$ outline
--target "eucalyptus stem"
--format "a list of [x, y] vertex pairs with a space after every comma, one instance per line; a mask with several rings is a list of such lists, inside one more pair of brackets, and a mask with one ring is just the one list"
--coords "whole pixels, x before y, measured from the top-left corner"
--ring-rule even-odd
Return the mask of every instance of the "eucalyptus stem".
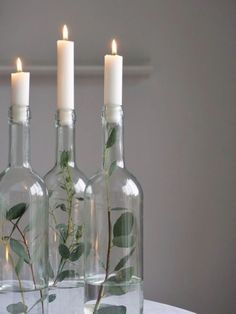
[[[19, 283], [20, 292], [22, 300], [23, 305], [26, 306], [24, 296], [22, 284], [19, 276], [17, 272], [16, 271], [16, 276]], [[13, 268], [15, 269], [14, 261], [11, 255], [12, 254], [9, 254], [9, 258], [11, 262]], [[25, 313], [27, 313], [26, 311]]]
[[[31, 262], [31, 257], [29, 249], [25, 236], [21, 230], [20, 229], [17, 223], [19, 222], [17, 221], [16, 225], [14, 222], [10, 221], [14, 226], [13, 228], [13, 232], [11, 232], [11, 236], [15, 229], [17, 229], [21, 236], [23, 240], [23, 242], [26, 248], [30, 263], [29, 265], [30, 267], [32, 278], [35, 290], [37, 290], [36, 282], [33, 269], [33, 266]], [[43, 300], [41, 300], [42, 311], [42, 314], [44, 314], [44, 307]], [[43, 290], [39, 289], [40, 294], [40, 298], [42, 299], [43, 295], [42, 296], [42, 291]]]
[[[73, 201], [73, 197], [75, 193], [72, 177], [68, 163], [68, 161], [67, 160], [66, 165], [61, 166], [63, 172], [64, 184], [67, 197], [67, 201], [68, 207], [67, 205], [68, 217], [67, 227], [66, 236], [64, 242], [67, 243], [68, 239], [69, 238], [72, 224], [72, 217]], [[57, 274], [54, 281], [53, 286], [55, 286], [57, 282], [57, 278], [60, 273], [63, 269], [66, 263], [62, 257], [61, 257], [57, 272]]]
[[[109, 193], [109, 177], [108, 170], [105, 174], [106, 189], [107, 207], [108, 230], [108, 237], [107, 250], [106, 259], [105, 274], [105, 278], [103, 282], [100, 286], [99, 290], [98, 295], [94, 309], [94, 313], [96, 313], [99, 308], [101, 300], [103, 296], [104, 292], [104, 284], [107, 280], [109, 275], [110, 257], [111, 252], [112, 236], [112, 230], [111, 213], [111, 209]], [[105, 149], [104, 154], [104, 164], [105, 166], [105, 161], [107, 157], [107, 149]]]

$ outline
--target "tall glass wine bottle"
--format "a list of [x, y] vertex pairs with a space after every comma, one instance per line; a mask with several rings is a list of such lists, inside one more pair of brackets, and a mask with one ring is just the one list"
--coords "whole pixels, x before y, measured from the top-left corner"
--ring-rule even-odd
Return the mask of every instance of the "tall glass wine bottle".
[[30, 162], [30, 110], [28, 105], [29, 91], [29, 73], [20, 72], [12, 75], [12, 105], [9, 112], [9, 129], [10, 133], [9, 158], [9, 164], [7, 168], [0, 176], [0, 286], [0, 313], [17, 313], [48, 314], [48, 299], [47, 295], [48, 279], [48, 271], [47, 267], [48, 255], [48, 195], [46, 187], [42, 179], [32, 170]]
[[[73, 314], [82, 313], [83, 308], [84, 290], [84, 265], [83, 261], [84, 247], [83, 236], [84, 228], [81, 215], [84, 204], [84, 192], [86, 184], [86, 179], [83, 173], [77, 168], [75, 160], [75, 117], [74, 110], [58, 110], [56, 121], [57, 136], [56, 155], [56, 163], [53, 169], [45, 176], [45, 180], [49, 193], [49, 250], [50, 270], [49, 275], [50, 297], [49, 312], [58, 314], [62, 313]], [[66, 113], [67, 117], [66, 124], [61, 117]]]
[[[110, 85], [114, 83], [120, 87], [121, 73], [116, 80], [112, 80], [121, 67], [119, 59], [112, 67], [112, 56], [108, 56], [111, 68], [106, 63], [105, 74], [105, 104], [102, 115], [103, 135], [103, 156], [102, 169], [88, 181], [85, 193], [85, 236], [86, 240], [85, 269], [85, 314], [95, 313], [100, 314], [110, 313], [119, 314], [137, 314], [143, 313], [143, 218], [143, 194], [140, 186], [136, 179], [125, 167], [123, 147], [123, 112], [119, 97], [113, 97], [113, 101], [108, 99], [114, 95], [107, 96], [107, 79], [110, 74]], [[112, 71], [116, 67], [116, 74]]]
[[66, 314], [79, 314], [83, 312], [84, 289], [84, 241], [83, 237], [84, 229], [83, 223], [81, 215], [84, 202], [84, 192], [87, 181], [83, 173], [78, 169], [75, 159], [75, 122], [74, 99], [74, 72], [73, 55], [74, 51], [73, 42], [64, 40], [58, 42], [58, 90], [56, 124], [57, 143], [56, 148], [56, 162], [54, 168], [44, 177], [49, 191], [49, 270], [49, 285], [50, 289], [49, 302], [49, 313]]

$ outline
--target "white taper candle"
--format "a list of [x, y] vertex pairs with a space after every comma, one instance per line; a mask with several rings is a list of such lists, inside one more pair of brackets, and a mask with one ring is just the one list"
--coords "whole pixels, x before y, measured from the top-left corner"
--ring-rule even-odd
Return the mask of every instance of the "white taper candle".
[[28, 72], [23, 72], [22, 69], [22, 63], [20, 58], [17, 58], [16, 64], [17, 66], [17, 72], [11, 74], [11, 103], [12, 105], [25, 106], [29, 106], [29, 91], [30, 73]]
[[117, 45], [115, 40], [113, 40], [112, 43], [112, 55], [106, 55], [105, 58], [104, 81], [104, 104], [108, 106], [117, 105], [122, 105], [122, 87], [123, 65], [123, 57], [118, 55], [117, 54]]
[[74, 109], [74, 42], [68, 40], [68, 29], [66, 25], [64, 25], [63, 30], [63, 40], [58, 40], [57, 43], [57, 109]]
[[11, 105], [13, 108], [13, 117], [16, 123], [17, 122], [21, 122], [26, 121], [27, 117], [26, 110], [24, 108], [29, 106], [29, 97], [30, 77], [30, 73], [28, 72], [23, 72], [22, 69], [22, 63], [20, 58], [17, 58], [16, 64], [17, 68], [17, 72], [11, 74]]

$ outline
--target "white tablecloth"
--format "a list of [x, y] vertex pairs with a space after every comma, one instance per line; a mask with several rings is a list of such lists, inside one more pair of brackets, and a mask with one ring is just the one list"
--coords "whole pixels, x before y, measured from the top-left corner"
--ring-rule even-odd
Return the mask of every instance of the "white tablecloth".
[[186, 310], [163, 304], [147, 300], [145, 300], [144, 305], [144, 314], [195, 314], [192, 312], [186, 311]]
[[[186, 310], [163, 304], [147, 300], [145, 300], [144, 303], [144, 314], [196, 314], [194, 313]], [[84, 312], [83, 309], [78, 310], [78, 307], [73, 308], [73, 306], [74, 302], [70, 301], [70, 305], [68, 310], [68, 303], [66, 297], [66, 296], [70, 296], [64, 292], [64, 296], [63, 297], [60, 301], [58, 306], [56, 303], [54, 304], [55, 308], [51, 309], [51, 310], [53, 314], [57, 314], [58, 312], [67, 314], [66, 313], [66, 312], [71, 313], [76, 313], [81, 314]], [[0, 314], [6, 313], [6, 305], [12, 303], [12, 299], [8, 299], [8, 295], [3, 295], [4, 299], [0, 299]], [[75, 297], [72, 293], [72, 296], [76, 301], [77, 295]], [[39, 311], [41, 309], [39, 303], [38, 307]], [[65, 308], [63, 310], [63, 306], [64, 304]], [[29, 298], [28, 302], [30, 298], [31, 297], [27, 295]], [[61, 299], [57, 297], [57, 300]]]

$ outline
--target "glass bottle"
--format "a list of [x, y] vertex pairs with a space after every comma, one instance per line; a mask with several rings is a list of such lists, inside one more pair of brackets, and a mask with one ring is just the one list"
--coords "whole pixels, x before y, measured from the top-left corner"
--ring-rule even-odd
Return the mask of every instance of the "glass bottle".
[[85, 270], [85, 314], [93, 313], [100, 314], [110, 313], [119, 314], [134, 314], [143, 313], [143, 195], [141, 187], [134, 176], [129, 173], [125, 166], [123, 155], [123, 115], [122, 106], [104, 106], [102, 118], [104, 138], [103, 151], [103, 160], [102, 169], [94, 176], [88, 182], [85, 193], [85, 235], [86, 241]]
[[56, 153], [56, 163], [52, 170], [44, 177], [49, 191], [49, 253], [50, 267], [49, 278], [50, 294], [49, 313], [59, 313], [75, 314], [83, 312], [84, 289], [84, 266], [83, 262], [84, 246], [83, 237], [84, 227], [81, 217], [81, 213], [84, 202], [84, 192], [87, 180], [84, 175], [77, 167], [75, 160], [75, 112], [71, 109], [58, 109], [56, 119], [57, 142]]
[[0, 189], [0, 301], [0, 313], [39, 313], [44, 314], [48, 313], [48, 273], [47, 269], [48, 253], [48, 193], [45, 185], [43, 181], [32, 169], [30, 163], [30, 114], [29, 107], [11, 106], [9, 113], [10, 140], [9, 151], [9, 164], [6, 170], [1, 174]]

